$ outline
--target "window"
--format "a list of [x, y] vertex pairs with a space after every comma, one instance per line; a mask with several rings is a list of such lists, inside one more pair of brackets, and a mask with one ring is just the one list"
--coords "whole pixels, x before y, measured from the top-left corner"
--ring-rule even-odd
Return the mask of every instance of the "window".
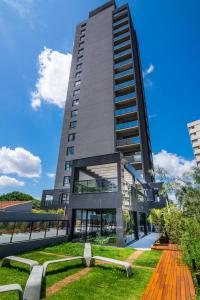
[[70, 172], [72, 169], [72, 161], [66, 161], [65, 164], [65, 171], [66, 171]]
[[78, 55], [82, 55], [84, 51], [84, 49], [80, 49], [78, 52]]
[[66, 152], [67, 156], [72, 156], [74, 153], [74, 147], [67, 147], [67, 154]]
[[83, 41], [79, 43], [79, 46], [80, 48], [84, 46], [84, 41]]
[[74, 121], [70, 122], [70, 128], [76, 128], [77, 126], [77, 121]]
[[75, 110], [71, 111], [71, 117], [76, 117], [78, 114], [78, 110]]
[[74, 85], [75, 87], [81, 84], [81, 80], [77, 80], [79, 81], [76, 81]]
[[86, 33], [86, 29], [82, 29], [80, 33], [81, 35]]
[[82, 73], [82, 71], [78, 71], [77, 73], [76, 71], [75, 78], [80, 78], [80, 77]]
[[74, 90], [73, 95], [74, 96], [78, 95], [80, 93], [80, 89], [76, 90]]
[[80, 37], [80, 40], [81, 42], [85, 40], [85, 35], [84, 35]]
[[77, 63], [76, 70], [80, 70], [82, 65], [82, 63], [79, 63], [78, 65]]
[[65, 193], [61, 194], [61, 204], [69, 204], [69, 193], [65, 194], [63, 194]]
[[75, 133], [71, 133], [73, 134], [69, 134], [68, 137], [68, 142], [76, 141], [75, 140]]
[[78, 106], [79, 102], [79, 99], [76, 99], [72, 101], [72, 107], [77, 106]]
[[70, 176], [64, 176], [63, 182], [63, 186], [68, 187], [70, 186]]
[[81, 26], [81, 28], [85, 27], [86, 25], [86, 23], [83, 23]]
[[83, 57], [83, 55], [79, 57], [78, 57], [77, 61], [78, 63], [82, 61]]

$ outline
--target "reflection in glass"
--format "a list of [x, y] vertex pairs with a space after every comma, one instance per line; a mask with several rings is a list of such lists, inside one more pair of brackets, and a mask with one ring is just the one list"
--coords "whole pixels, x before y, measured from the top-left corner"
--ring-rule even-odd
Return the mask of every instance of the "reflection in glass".
[[31, 226], [31, 222], [16, 222], [15, 224], [12, 240], [12, 242], [17, 242], [22, 241], [29, 240], [30, 236]]
[[0, 244], [7, 243], [9, 243], [11, 241], [12, 235], [14, 228], [14, 224], [16, 223], [12, 222], [0, 222]]

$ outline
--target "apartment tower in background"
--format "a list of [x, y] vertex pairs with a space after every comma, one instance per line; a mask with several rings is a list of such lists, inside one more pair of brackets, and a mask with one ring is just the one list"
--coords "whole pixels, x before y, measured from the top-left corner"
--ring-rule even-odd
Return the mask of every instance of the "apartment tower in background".
[[65, 207], [70, 228], [70, 236], [71, 240], [94, 238], [100, 235], [116, 235], [117, 245], [124, 245], [148, 232], [147, 216], [149, 212], [150, 203], [154, 202], [154, 178], [152, 174], [153, 166], [151, 146], [141, 67], [140, 62], [138, 42], [127, 3], [117, 9], [115, 1], [110, 1], [89, 13], [89, 18], [78, 25], [76, 31], [68, 90], [60, 146], [54, 190], [43, 190], [42, 207], [51, 208]]
[[200, 120], [198, 120], [188, 123], [188, 128], [192, 145], [193, 150], [195, 159], [198, 167], [200, 167]]

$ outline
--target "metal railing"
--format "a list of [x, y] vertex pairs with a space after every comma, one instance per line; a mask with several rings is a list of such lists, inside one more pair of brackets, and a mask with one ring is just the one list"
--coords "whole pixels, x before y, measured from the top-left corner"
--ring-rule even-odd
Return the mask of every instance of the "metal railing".
[[123, 23], [129, 20], [129, 18], [127, 16], [125, 17], [124, 18], [119, 20], [120, 21], [113, 21], [113, 25], [114, 27], [121, 24], [122, 23]]
[[129, 40], [121, 43], [114, 46], [114, 50], [119, 49], [127, 45], [130, 45], [130, 38]]
[[115, 112], [115, 116], [120, 116], [128, 113], [132, 113], [137, 111], [137, 107], [135, 106], [130, 106], [132, 107], [128, 107], [124, 109], [116, 110]]
[[114, 89], [115, 91], [121, 89], [131, 86], [133, 86], [135, 84], [135, 80], [129, 80], [131, 81], [127, 81], [123, 83], [117, 84], [114, 86]]
[[133, 62], [132, 58], [124, 60], [122, 62], [114, 64], [114, 68], [118, 68], [125, 65], [133, 63]]
[[113, 34], [115, 34], [119, 32], [124, 30], [125, 29], [129, 29], [129, 25], [127, 24], [125, 25], [120, 27], [114, 30], [113, 29]]
[[35, 221], [19, 221], [15, 220], [17, 221], [1, 221], [0, 224], [0, 245], [3, 244], [26, 241], [42, 239], [53, 237], [64, 236], [68, 235], [69, 225], [69, 224], [68, 220], [54, 220], [46, 221], [48, 220], [42, 221], [43, 220]]
[[106, 178], [108, 179], [103, 179], [85, 180], [75, 182], [74, 191], [76, 193], [93, 193], [110, 192], [114, 192], [118, 191], [118, 183], [117, 178]]
[[126, 37], [130, 36], [130, 32], [125, 32], [127, 33], [124, 33], [114, 38], [114, 42], [115, 42]]
[[119, 53], [114, 55], [114, 59], [119, 58], [127, 54], [131, 54], [132, 53], [131, 49], [126, 49], [128, 50], [125, 50]]
[[117, 79], [122, 77], [125, 76], [133, 74], [133, 68], [129, 68], [131, 69], [125, 70], [125, 71], [114, 74], [114, 79]]
[[134, 138], [129, 138], [117, 140], [116, 144], [118, 145], [116, 146], [123, 146], [127, 145], [136, 144], [140, 143], [140, 138], [138, 137], [132, 137]]
[[135, 93], [131, 93], [120, 96], [115, 97], [115, 102], [119, 102], [134, 98], [136, 98], [136, 93], [134, 92]]
[[138, 120], [135, 121], [127, 122], [119, 124], [116, 124], [116, 130], [120, 130], [127, 129], [129, 128], [138, 126]]

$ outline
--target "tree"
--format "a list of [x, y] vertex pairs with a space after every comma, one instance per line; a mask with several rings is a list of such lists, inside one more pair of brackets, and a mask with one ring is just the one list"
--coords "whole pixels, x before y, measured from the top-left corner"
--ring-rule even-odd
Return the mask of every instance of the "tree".
[[40, 201], [34, 198], [32, 195], [23, 193], [17, 191], [13, 191], [13, 192], [5, 194], [0, 195], [0, 201], [32, 201], [33, 203], [33, 205], [36, 209], [36, 207], [40, 207]]

